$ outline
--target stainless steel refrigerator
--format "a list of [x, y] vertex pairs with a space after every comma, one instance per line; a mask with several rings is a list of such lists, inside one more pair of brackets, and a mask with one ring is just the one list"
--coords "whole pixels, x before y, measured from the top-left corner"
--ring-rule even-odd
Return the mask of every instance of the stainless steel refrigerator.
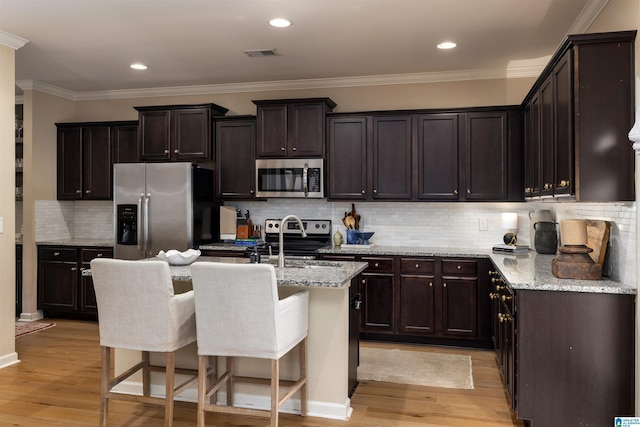
[[200, 244], [219, 241], [219, 205], [214, 200], [213, 170], [205, 169], [191, 163], [176, 162], [174, 163], [126, 163], [114, 165], [114, 224], [115, 244], [114, 257], [121, 259], [139, 259], [153, 257], [161, 250], [167, 251], [173, 249], [183, 251], [193, 247], [197, 249]]

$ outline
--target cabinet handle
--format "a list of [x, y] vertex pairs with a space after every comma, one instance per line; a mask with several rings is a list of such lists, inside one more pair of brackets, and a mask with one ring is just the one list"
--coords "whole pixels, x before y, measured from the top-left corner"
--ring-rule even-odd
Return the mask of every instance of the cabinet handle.
[[415, 265], [416, 270], [417, 269], [419, 268], [419, 264], [417, 262]]
[[376, 194], [378, 193], [376, 188], [375, 190], [374, 188], [373, 193]]
[[76, 190], [76, 194], [81, 194], [82, 192], [82, 190], [78, 189]]
[[167, 149], [165, 149], [164, 152], [164, 154], [169, 154], [169, 150]]
[[433, 285], [433, 283], [431, 282], [429, 282], [429, 287], [432, 287]]
[[378, 268], [379, 267], [379, 263], [376, 262], [374, 265], [374, 267]]
[[547, 190], [551, 190], [553, 187], [553, 185], [549, 183], [545, 183], [544, 185], [544, 189]]
[[297, 151], [297, 147], [292, 147], [292, 151]]
[[250, 194], [254, 194], [254, 190], [250, 190]]
[[469, 189], [466, 190], [467, 194], [471, 194], [471, 190]]
[[501, 298], [503, 302], [505, 302], [510, 300], [513, 298], [510, 296], [504, 295], [503, 294]]
[[447, 286], [446, 281], [444, 284], [443, 282], [443, 287], [446, 288]]
[[557, 187], [558, 188], [563, 189], [569, 187], [570, 181], [568, 180], [561, 180]]
[[85, 190], [85, 192], [86, 194], [90, 194], [91, 192], [91, 190], [89, 189], [87, 190]]
[[178, 149], [174, 149], [174, 153], [177, 154], [179, 153], [179, 150]]
[[285, 151], [285, 147], [281, 147], [281, 151]]
[[364, 194], [365, 194], [365, 190], [361, 190], [361, 193]]
[[95, 256], [97, 257], [101, 257], [104, 255], [101, 253], [99, 253]]
[[71, 267], [71, 271], [75, 271], [78, 269], [75, 267]]
[[460, 270], [461, 270], [462, 266], [461, 268], [461, 265], [457, 265], [457, 269]]
[[366, 279], [362, 279], [362, 284], [364, 285], [366, 283]]
[[454, 195], [458, 195], [459, 193], [457, 189], [453, 191]]
[[58, 256], [61, 254], [58, 252], [54, 252], [53, 256], [54, 254], [54, 256]]

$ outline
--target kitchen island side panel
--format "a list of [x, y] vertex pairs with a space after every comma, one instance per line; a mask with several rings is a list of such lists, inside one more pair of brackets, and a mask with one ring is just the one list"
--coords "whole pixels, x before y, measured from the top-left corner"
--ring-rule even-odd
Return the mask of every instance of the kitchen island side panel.
[[635, 295], [516, 290], [517, 346], [517, 418], [532, 420], [532, 427], [601, 426], [613, 425], [614, 416], [634, 416], [635, 340]]

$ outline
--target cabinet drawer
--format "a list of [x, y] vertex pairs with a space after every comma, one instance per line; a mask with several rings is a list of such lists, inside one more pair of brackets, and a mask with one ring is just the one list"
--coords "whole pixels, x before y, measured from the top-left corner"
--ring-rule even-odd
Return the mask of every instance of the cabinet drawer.
[[77, 261], [78, 257], [77, 250], [69, 248], [45, 247], [41, 247], [39, 251], [39, 259], [49, 261]]
[[442, 262], [442, 274], [455, 275], [477, 275], [477, 262], [474, 260], [466, 260], [444, 259]]
[[435, 261], [432, 259], [408, 258], [401, 258], [400, 262], [401, 264], [401, 274], [434, 274], [435, 266]]
[[367, 262], [368, 266], [365, 272], [388, 272], [393, 273], [394, 269], [394, 258], [378, 258], [362, 257], [361, 262]]
[[95, 248], [93, 249], [81, 249], [81, 260], [86, 262], [91, 260], [95, 258], [113, 258], [113, 250], [110, 248]]

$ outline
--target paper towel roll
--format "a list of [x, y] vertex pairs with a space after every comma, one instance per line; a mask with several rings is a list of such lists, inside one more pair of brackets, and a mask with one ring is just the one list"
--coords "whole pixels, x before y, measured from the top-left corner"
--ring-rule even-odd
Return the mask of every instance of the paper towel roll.
[[587, 225], [586, 220], [580, 219], [571, 219], [569, 220], [561, 220], [560, 223], [561, 240], [563, 245], [587, 245]]

